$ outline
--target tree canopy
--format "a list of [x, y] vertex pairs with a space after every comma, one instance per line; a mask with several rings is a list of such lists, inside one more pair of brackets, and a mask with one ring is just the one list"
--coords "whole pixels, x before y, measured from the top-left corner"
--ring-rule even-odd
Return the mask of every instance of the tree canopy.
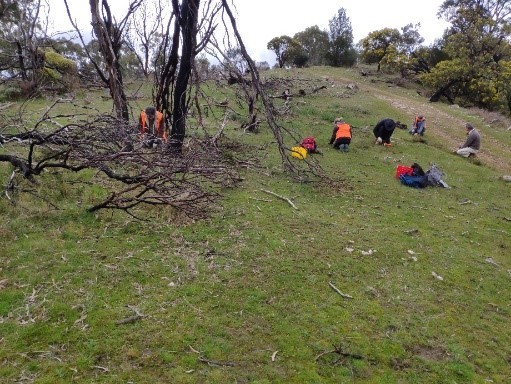
[[440, 62], [428, 73], [422, 75], [421, 80], [427, 85], [436, 89], [431, 99], [435, 101], [445, 95], [451, 102], [457, 97], [462, 97], [466, 100], [480, 107], [493, 109], [505, 106], [511, 111], [511, 85], [509, 81], [509, 70], [511, 58], [511, 47], [509, 38], [511, 30], [510, 18], [511, 12], [511, 2], [504, 0], [448, 0], [443, 3], [440, 9], [440, 14], [451, 23], [451, 27], [445, 32], [443, 39], [443, 49], [449, 58]]
[[282, 69], [286, 64], [290, 64], [294, 55], [301, 51], [302, 49], [299, 41], [290, 37], [291, 36], [284, 35], [282, 36], [274, 38], [267, 43], [267, 48], [275, 53], [278, 66]]
[[307, 56], [307, 63], [310, 65], [324, 65], [327, 53], [328, 53], [330, 46], [329, 38], [327, 32], [320, 30], [318, 26], [307, 27], [304, 31], [295, 34], [294, 39], [299, 42], [304, 54]]
[[321, 31], [317, 25], [306, 28], [305, 30], [297, 33], [292, 38], [286, 35], [274, 38], [267, 44], [267, 48], [275, 53], [278, 66], [281, 68], [286, 65], [304, 66], [304, 64], [313, 65], [351, 66], [356, 63], [357, 53], [353, 45], [353, 36], [351, 24], [344, 8], [340, 8], [337, 13], [329, 22], [329, 31]]

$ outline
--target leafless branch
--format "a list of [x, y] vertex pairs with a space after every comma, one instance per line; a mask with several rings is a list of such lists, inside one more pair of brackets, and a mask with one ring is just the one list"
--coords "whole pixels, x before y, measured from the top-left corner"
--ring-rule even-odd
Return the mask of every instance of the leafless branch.
[[8, 134], [0, 133], [0, 142], [8, 149], [7, 154], [0, 154], [0, 162], [10, 163], [17, 172], [19, 180], [12, 176], [9, 181], [11, 188], [25, 180], [34, 184], [43, 171], [50, 170], [57, 172], [80, 172], [87, 169], [96, 169], [95, 183], [110, 191], [107, 197], [89, 207], [89, 211], [96, 211], [102, 209], [118, 209], [136, 217], [135, 208], [145, 206], [170, 206], [194, 218], [206, 216], [214, 206], [219, 196], [219, 189], [236, 185], [240, 180], [235, 164], [222, 156], [220, 148], [203, 145], [198, 141], [191, 141], [186, 150], [178, 157], [163, 144], [155, 148], [147, 148], [139, 138], [135, 127], [128, 127], [122, 122], [111, 116], [106, 115], [100, 116], [89, 122], [68, 124], [56, 130], [51, 122], [56, 117], [47, 112], [42, 119], [36, 123], [38, 130]]

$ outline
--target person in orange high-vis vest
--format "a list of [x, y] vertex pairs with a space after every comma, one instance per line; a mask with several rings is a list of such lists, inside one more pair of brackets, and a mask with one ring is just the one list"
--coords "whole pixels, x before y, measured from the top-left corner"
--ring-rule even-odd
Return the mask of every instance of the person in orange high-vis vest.
[[338, 118], [334, 120], [334, 127], [331, 138], [329, 144], [333, 144], [333, 148], [346, 152], [349, 150], [349, 146], [351, 142], [352, 134], [352, 129], [350, 125], [345, 122], [343, 118]]
[[167, 143], [167, 138], [165, 128], [164, 115], [153, 107], [147, 107], [145, 110], [141, 111], [139, 118], [139, 131], [141, 138], [144, 143], [145, 147], [153, 147], [163, 142]]
[[424, 116], [425, 115], [417, 115], [419, 116], [415, 116], [412, 126], [409, 132], [410, 134], [423, 136], [426, 128], [426, 120]]

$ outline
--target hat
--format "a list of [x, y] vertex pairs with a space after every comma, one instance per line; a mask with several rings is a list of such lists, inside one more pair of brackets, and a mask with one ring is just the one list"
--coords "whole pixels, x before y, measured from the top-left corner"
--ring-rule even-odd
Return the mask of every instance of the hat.
[[333, 121], [336, 122], [343, 122], [344, 121], [343, 117], [338, 117]]

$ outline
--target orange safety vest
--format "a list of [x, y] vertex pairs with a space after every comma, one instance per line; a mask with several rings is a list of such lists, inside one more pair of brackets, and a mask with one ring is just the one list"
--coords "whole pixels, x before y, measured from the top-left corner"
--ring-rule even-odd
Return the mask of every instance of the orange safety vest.
[[350, 138], [351, 140], [351, 128], [349, 124], [345, 123], [340, 123], [338, 124], [337, 125], [337, 129], [335, 138], [337, 139], [342, 138]]
[[425, 119], [426, 121], [425, 117], [422, 117], [422, 119], [419, 119], [418, 115], [417, 117], [416, 115], [413, 126], [416, 127], [417, 127], [417, 123], [424, 121], [424, 128], [425, 126]]
[[[156, 111], [155, 122], [155, 136], [161, 138], [167, 143], [167, 138], [164, 127], [164, 117], [162, 112]], [[148, 120], [145, 111], [141, 111], [139, 122], [140, 122], [140, 133], [143, 134], [148, 133], [149, 129], [148, 124]]]

